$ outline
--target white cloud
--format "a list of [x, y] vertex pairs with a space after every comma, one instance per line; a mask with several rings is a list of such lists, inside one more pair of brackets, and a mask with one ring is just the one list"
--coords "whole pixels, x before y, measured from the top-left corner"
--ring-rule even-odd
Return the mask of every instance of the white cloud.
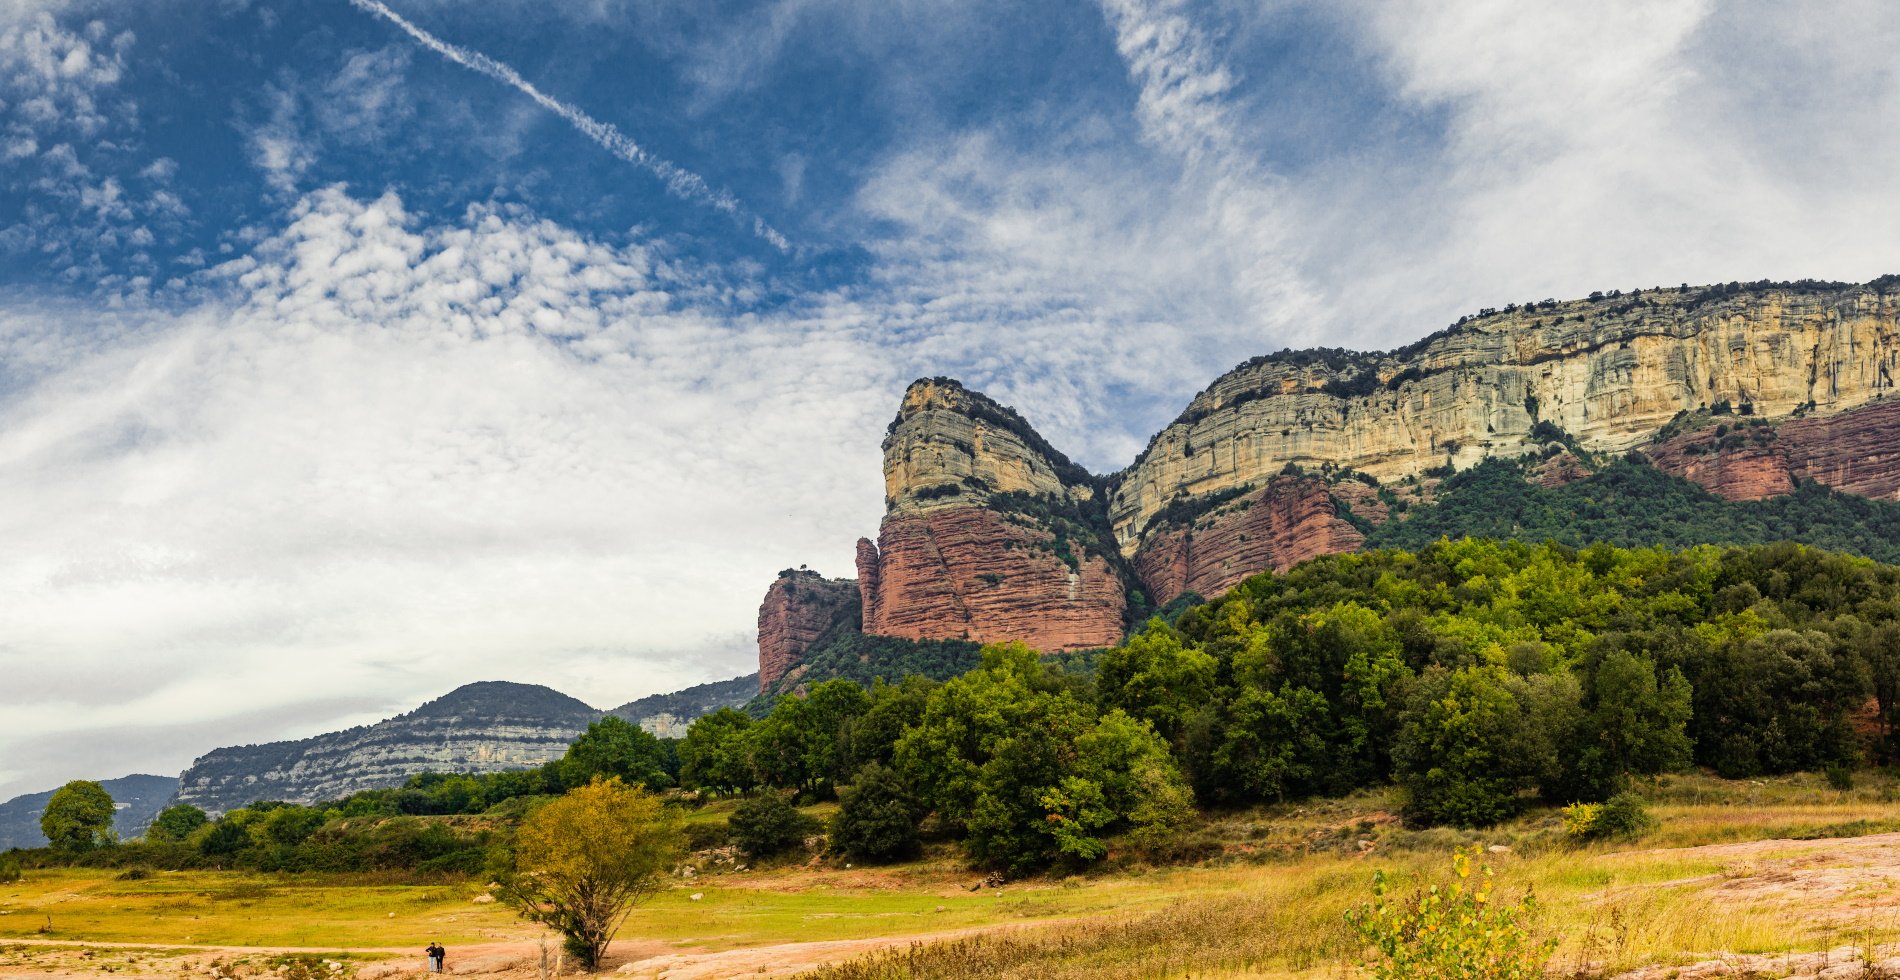
[[[845, 574], [855, 536], [874, 525], [880, 505], [876, 432], [904, 380], [877, 357], [872, 325], [822, 318], [760, 317], [689, 305], [672, 294], [703, 292], [640, 244], [605, 245], [515, 210], [478, 208], [448, 225], [420, 225], [393, 194], [362, 201], [330, 188], [305, 196], [282, 231], [215, 273], [233, 298], [181, 315], [134, 315], [114, 328], [70, 309], [0, 311], [0, 350], [18, 373], [0, 410], [0, 533], [11, 542], [0, 573], [0, 655], [17, 690], [46, 705], [30, 738], [44, 739], [142, 718], [130, 768], [174, 766], [212, 745], [305, 733], [313, 723], [296, 705], [365, 700], [390, 713], [473, 679], [505, 678], [551, 684], [602, 706], [752, 669], [755, 602], [778, 568], [806, 561]], [[21, 758], [26, 728], [0, 733], [0, 757]], [[55, 779], [54, 767], [29, 761], [27, 781]], [[271, 707], [287, 712], [277, 724], [258, 720]]]

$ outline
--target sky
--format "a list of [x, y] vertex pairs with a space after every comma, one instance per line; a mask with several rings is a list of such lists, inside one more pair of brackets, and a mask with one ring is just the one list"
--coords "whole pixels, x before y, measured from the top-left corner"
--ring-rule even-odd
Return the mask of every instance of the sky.
[[1016, 407], [1056, 445], [1098, 473], [1119, 469], [1214, 376], [1251, 356], [1291, 346], [1394, 347], [1487, 305], [1686, 282], [1814, 278], [1861, 281], [1900, 270], [1893, 160], [1900, 155], [1900, 7], [1877, 0], [1437, 0], [993, 2], [989, 0], [0, 0], [0, 799], [76, 779], [177, 772], [210, 748], [309, 735], [387, 717], [478, 679], [544, 683], [600, 707], [754, 670], [756, 605], [781, 567], [851, 575], [854, 540], [875, 533], [883, 504], [878, 441], [909, 380], [947, 374]]

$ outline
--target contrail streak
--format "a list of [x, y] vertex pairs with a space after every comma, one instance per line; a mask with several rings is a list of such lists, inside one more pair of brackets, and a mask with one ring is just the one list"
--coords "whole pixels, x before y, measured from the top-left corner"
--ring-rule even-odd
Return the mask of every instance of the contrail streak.
[[400, 15], [378, 0], [349, 0], [355, 7], [388, 20], [426, 47], [457, 64], [515, 88], [545, 108], [566, 120], [584, 135], [613, 154], [658, 176], [672, 193], [681, 198], [705, 203], [738, 219], [750, 221], [753, 232], [783, 252], [791, 250], [788, 240], [760, 217], [748, 211], [730, 193], [712, 188], [702, 177], [650, 153], [611, 124], [596, 120], [577, 108], [545, 94], [509, 66], [483, 54], [445, 42]]

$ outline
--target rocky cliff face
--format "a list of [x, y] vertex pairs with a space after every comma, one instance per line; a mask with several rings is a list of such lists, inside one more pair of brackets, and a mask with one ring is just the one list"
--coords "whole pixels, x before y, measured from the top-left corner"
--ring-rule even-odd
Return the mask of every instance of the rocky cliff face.
[[217, 749], [198, 759], [181, 777], [176, 802], [189, 803], [216, 815], [261, 799], [304, 804], [333, 799], [361, 790], [399, 786], [412, 775], [427, 771], [480, 773], [531, 767], [559, 757], [581, 731], [604, 714], [577, 700], [545, 687], [499, 682], [468, 684], [411, 712], [375, 724], [301, 740]]
[[[1489, 310], [1403, 349], [1369, 354], [1332, 350], [1289, 352], [1253, 359], [1216, 380], [1121, 473], [1098, 479], [1070, 462], [1009, 409], [946, 378], [918, 381], [907, 390], [883, 446], [887, 511], [876, 539], [858, 542], [858, 585], [863, 632], [916, 639], [1020, 640], [1048, 652], [1113, 644], [1123, 635], [1132, 602], [1158, 607], [1190, 591], [1211, 599], [1252, 574], [1359, 547], [1373, 526], [1431, 499], [1438, 476], [1490, 456], [1529, 457], [1528, 478], [1549, 488], [1586, 477], [1594, 460], [1642, 447], [1658, 466], [1735, 500], [1784, 494], [1805, 478], [1868, 497], [1900, 498], [1900, 398], [1889, 398], [1900, 353], [1900, 276], [1863, 285], [1804, 283], [1666, 289]], [[770, 592], [761, 615], [762, 669], [780, 670], [797, 632]]]
[[864, 632], [920, 640], [965, 639], [981, 642], [1020, 641], [1048, 652], [1113, 644], [1122, 634], [1128, 582], [1105, 528], [1096, 480], [1050, 446], [1016, 413], [945, 378], [911, 384], [883, 445], [887, 511], [876, 542], [859, 541], [858, 565]]
[[1732, 500], [1755, 500], [1791, 492], [1799, 481], [1809, 479], [1844, 492], [1890, 501], [1900, 496], [1900, 399], [1882, 401], [1826, 417], [1798, 417], [1781, 420], [1712, 416], [1697, 418], [1690, 430], [1665, 437], [1643, 451], [1657, 467], [1695, 481], [1714, 493]]
[[1108, 507], [1122, 551], [1133, 556], [1142, 547], [1142, 528], [1170, 502], [1263, 483], [1291, 463], [1314, 470], [1328, 463], [1391, 481], [1449, 463], [1465, 467], [1488, 455], [1514, 456], [1537, 445], [1531, 430], [1541, 421], [1553, 423], [1591, 452], [1621, 452], [1643, 443], [1679, 414], [1723, 405], [1773, 419], [1804, 410], [1825, 417], [1872, 403], [1892, 388], [1900, 342], [1900, 283], [1884, 279], [1865, 286], [1812, 285], [1660, 290], [1566, 302], [1546, 302], [1488, 313], [1399, 351], [1366, 355], [1334, 351], [1290, 352], [1252, 360], [1214, 382], [1113, 483]]
[[[1144, 535], [1133, 559], [1134, 568], [1157, 605], [1163, 605], [1186, 593], [1215, 598], [1244, 579], [1267, 569], [1282, 571], [1312, 557], [1357, 549], [1365, 536], [1341, 514], [1341, 505], [1325, 480], [1307, 477], [1280, 477], [1261, 489], [1248, 492], [1185, 520], [1164, 521]], [[1383, 508], [1366, 510], [1383, 514]]]
[[815, 572], [803, 569], [789, 569], [782, 572], [768, 589], [758, 616], [759, 672], [757, 693], [763, 693], [795, 667], [811, 644], [837, 621], [843, 609], [860, 601], [857, 583], [849, 579], [827, 579]]

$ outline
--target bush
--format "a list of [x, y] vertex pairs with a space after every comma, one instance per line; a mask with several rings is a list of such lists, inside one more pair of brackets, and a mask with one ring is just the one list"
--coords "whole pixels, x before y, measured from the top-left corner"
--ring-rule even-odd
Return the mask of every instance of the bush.
[[1603, 804], [1595, 822], [1596, 836], [1603, 839], [1629, 840], [1641, 837], [1653, 830], [1656, 824], [1654, 817], [1649, 813], [1647, 803], [1642, 797], [1630, 792], [1623, 792], [1614, 796]]
[[16, 856], [0, 856], [0, 883], [12, 883], [20, 881], [23, 876], [22, 864]]
[[691, 851], [699, 851], [722, 847], [731, 843], [730, 827], [722, 823], [696, 823], [686, 825], [684, 829], [687, 849]]
[[1529, 892], [1518, 902], [1493, 902], [1493, 870], [1484, 866], [1475, 885], [1471, 884], [1472, 860], [1479, 852], [1475, 847], [1471, 852], [1458, 851], [1453, 858], [1454, 880], [1447, 885], [1435, 885], [1400, 902], [1389, 898], [1384, 872], [1375, 872], [1373, 901], [1347, 912], [1347, 922], [1372, 949], [1376, 957], [1365, 965], [1375, 980], [1543, 980], [1543, 967], [1556, 948], [1556, 939], [1537, 939], [1532, 930], [1537, 905]]
[[1562, 808], [1565, 834], [1578, 840], [1633, 839], [1646, 835], [1657, 823], [1648, 811], [1646, 801], [1635, 793], [1623, 792], [1602, 803], [1578, 803]]
[[785, 797], [775, 793], [765, 793], [740, 804], [729, 819], [729, 826], [733, 842], [750, 857], [756, 859], [773, 856], [803, 844], [805, 839], [819, 832], [821, 827], [817, 820], [798, 811]]
[[1850, 766], [1837, 763], [1825, 766], [1824, 773], [1827, 782], [1831, 789], [1844, 792], [1854, 788], [1855, 782], [1854, 772]]
[[830, 847], [855, 859], [877, 862], [892, 861], [914, 856], [921, 848], [918, 824], [924, 814], [909, 786], [897, 772], [874, 761], [858, 771], [855, 783], [841, 795], [841, 806], [830, 825]]

